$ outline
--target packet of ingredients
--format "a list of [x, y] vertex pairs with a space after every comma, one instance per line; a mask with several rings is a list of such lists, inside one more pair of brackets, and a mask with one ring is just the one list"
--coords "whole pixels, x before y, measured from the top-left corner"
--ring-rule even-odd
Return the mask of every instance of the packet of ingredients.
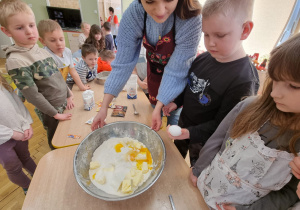
[[87, 121], [84, 123], [91, 125], [93, 123], [94, 117], [91, 118]]
[[[102, 106], [102, 102], [101, 104], [98, 104], [98, 106], [96, 110], [98, 112], [99, 112]], [[113, 108], [111, 109], [115, 108], [115, 104], [114, 103], [110, 103], [109, 106], [109, 108]]]
[[84, 104], [84, 109], [89, 111], [95, 106], [94, 95], [94, 91], [90, 90], [87, 90], [82, 93]]
[[115, 105], [115, 109], [114, 107], [112, 114], [110, 115], [113, 117], [125, 117], [126, 112], [127, 110], [127, 106]]
[[68, 137], [69, 138], [78, 139], [82, 136], [78, 135], [68, 134], [67, 138]]

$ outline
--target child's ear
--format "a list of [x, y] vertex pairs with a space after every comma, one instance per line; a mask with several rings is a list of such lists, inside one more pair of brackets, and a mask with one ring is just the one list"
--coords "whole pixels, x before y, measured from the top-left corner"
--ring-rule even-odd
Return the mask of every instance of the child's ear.
[[241, 40], [243, 40], [247, 39], [247, 38], [250, 34], [253, 28], [253, 24], [254, 25], [252, 21], [248, 21], [244, 23], [243, 26], [243, 30], [241, 36]]
[[46, 45], [44, 41], [41, 37], [39, 37], [39, 40], [45, 47]]
[[11, 33], [5, 28], [6, 27], [1, 26], [1, 31], [9, 37], [12, 37]]

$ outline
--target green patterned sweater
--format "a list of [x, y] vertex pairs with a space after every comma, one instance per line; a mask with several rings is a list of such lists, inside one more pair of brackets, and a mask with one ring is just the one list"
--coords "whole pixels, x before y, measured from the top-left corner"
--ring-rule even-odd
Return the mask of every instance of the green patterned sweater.
[[57, 67], [55, 61], [47, 51], [41, 48], [36, 44], [32, 49], [26, 48], [15, 45], [8, 47], [6, 51], [6, 67], [9, 74], [26, 99], [42, 112], [52, 117], [57, 114], [56, 108], [62, 105], [70, 95], [69, 91], [63, 78]]

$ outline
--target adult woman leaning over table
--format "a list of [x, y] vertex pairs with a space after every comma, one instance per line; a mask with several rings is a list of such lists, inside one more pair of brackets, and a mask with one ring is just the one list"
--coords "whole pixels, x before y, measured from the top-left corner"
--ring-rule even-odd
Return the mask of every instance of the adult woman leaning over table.
[[[106, 81], [104, 91], [104, 97], [101, 108], [94, 120], [92, 126], [92, 131], [105, 125], [105, 119], [107, 115], [108, 106], [114, 97], [118, 95], [129, 78], [136, 64], [139, 57], [141, 42], [147, 50], [146, 54], [147, 62], [147, 79], [150, 103], [155, 107], [152, 116], [152, 129], [158, 131], [161, 126], [161, 110], [164, 104], [167, 104], [175, 99], [183, 90], [186, 84], [188, 71], [195, 57], [201, 34], [201, 6], [197, 0], [134, 0], [124, 14], [121, 20], [118, 37], [118, 49], [116, 58], [112, 63], [112, 71]], [[181, 110], [174, 110], [168, 121], [169, 124], [177, 124], [179, 116]]]

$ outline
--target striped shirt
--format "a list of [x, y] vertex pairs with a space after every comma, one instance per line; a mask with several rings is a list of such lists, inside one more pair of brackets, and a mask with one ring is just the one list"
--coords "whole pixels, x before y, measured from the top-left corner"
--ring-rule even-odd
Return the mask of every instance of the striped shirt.
[[86, 63], [83, 59], [80, 59], [80, 60], [76, 66], [75, 67], [76, 70], [83, 84], [87, 84], [86, 83], [95, 79], [97, 74], [97, 65], [95, 65], [93, 69], [90, 69]]

